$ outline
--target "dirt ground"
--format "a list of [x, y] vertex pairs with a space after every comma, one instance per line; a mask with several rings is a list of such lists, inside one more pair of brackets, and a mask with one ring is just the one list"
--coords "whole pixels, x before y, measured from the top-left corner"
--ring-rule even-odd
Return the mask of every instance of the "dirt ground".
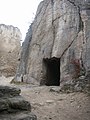
[[52, 86], [47, 87], [49, 86], [34, 86], [27, 84], [18, 85], [10, 84], [10, 81], [12, 78], [7, 79], [3, 77], [3, 78], [4, 79], [0, 78], [0, 85], [8, 85], [18, 87], [22, 90], [21, 94], [25, 99], [31, 103], [32, 108], [32, 112], [37, 115], [37, 120], [90, 120], [90, 95], [89, 95], [82, 93], [68, 93], [70, 94], [60, 93], [59, 91], [59, 87], [54, 86], [50, 87]]

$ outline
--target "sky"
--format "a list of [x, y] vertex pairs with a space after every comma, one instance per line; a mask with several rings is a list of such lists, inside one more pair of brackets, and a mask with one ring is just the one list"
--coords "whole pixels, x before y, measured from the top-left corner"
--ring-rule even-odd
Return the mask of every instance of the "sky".
[[22, 34], [22, 40], [24, 40], [25, 36], [26, 33], [29, 27], [30, 23], [32, 23], [33, 20], [37, 9], [38, 5], [42, 0], [0, 0], [0, 24], [13, 25], [14, 27], [18, 27], [20, 30]]

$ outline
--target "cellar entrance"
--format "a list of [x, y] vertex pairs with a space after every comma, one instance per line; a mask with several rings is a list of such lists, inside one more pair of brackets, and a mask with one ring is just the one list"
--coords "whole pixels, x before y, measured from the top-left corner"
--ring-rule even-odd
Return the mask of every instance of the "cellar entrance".
[[60, 84], [60, 58], [52, 57], [54, 58], [47, 59], [49, 58], [43, 59], [45, 65], [46, 71], [46, 75], [45, 80], [46, 78], [45, 83], [45, 85], [50, 86], [59, 86]]

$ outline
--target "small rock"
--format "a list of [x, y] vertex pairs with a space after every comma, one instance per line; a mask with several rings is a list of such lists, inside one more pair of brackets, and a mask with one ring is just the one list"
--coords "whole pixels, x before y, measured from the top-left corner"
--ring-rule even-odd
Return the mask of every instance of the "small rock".
[[55, 92], [60, 93], [60, 87], [52, 87], [51, 89], [50, 87], [50, 92]]
[[50, 104], [54, 102], [53, 100], [48, 100], [45, 102]]

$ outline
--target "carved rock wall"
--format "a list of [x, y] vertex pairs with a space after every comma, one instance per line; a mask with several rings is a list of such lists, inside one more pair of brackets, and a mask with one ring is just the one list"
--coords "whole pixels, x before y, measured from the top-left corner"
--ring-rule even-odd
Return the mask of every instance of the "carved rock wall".
[[19, 46], [21, 46], [20, 43], [21, 37], [21, 33], [19, 29], [15, 27], [2, 24], [0, 24], [0, 75], [3, 75], [7, 77], [8, 76], [14, 76], [16, 72], [16, 70], [18, 63], [19, 55], [21, 47]]
[[[85, 75], [89, 74], [90, 68], [90, 1], [88, 0], [81, 0], [83, 1], [77, 0], [43, 0], [38, 7], [35, 19], [31, 26], [30, 27], [28, 32], [26, 36], [25, 42], [23, 44], [22, 53], [24, 53], [23, 55], [24, 61], [21, 60], [20, 67], [19, 65], [15, 79], [16, 80], [21, 77], [22, 74], [24, 81], [30, 82], [34, 81], [38, 81], [40, 83], [41, 81], [45, 81], [45, 77], [47, 70], [44, 62], [43, 59], [59, 58], [60, 60], [60, 83], [63, 84], [71, 81], [81, 76], [85, 76]], [[24, 70], [20, 68], [23, 66]], [[22, 55], [21, 53], [21, 57], [22, 59]], [[27, 58], [26, 60], [24, 59]]]

